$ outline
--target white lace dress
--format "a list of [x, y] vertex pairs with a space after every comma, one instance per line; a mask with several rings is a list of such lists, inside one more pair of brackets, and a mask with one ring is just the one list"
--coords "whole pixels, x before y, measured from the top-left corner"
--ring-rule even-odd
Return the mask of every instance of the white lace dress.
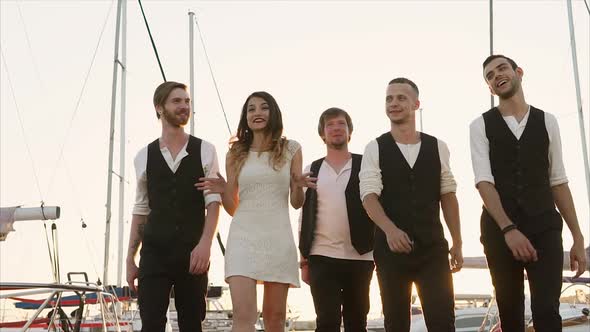
[[230, 226], [225, 257], [225, 278], [233, 276], [243, 276], [255, 279], [258, 283], [269, 282], [287, 283], [294, 287], [300, 287], [296, 249], [289, 216], [290, 168], [292, 158], [301, 145], [290, 139], [287, 143], [286, 160], [284, 165], [279, 171], [275, 171], [269, 162], [270, 153], [266, 152], [259, 153], [251, 151], [238, 177], [239, 193], [239, 204]]

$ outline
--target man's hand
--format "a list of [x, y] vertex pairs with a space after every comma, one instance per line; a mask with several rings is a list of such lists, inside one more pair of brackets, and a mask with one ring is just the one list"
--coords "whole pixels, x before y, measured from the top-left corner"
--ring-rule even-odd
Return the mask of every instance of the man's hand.
[[211, 246], [210, 243], [205, 243], [208, 241], [200, 241], [191, 252], [190, 260], [189, 273], [196, 275], [202, 274], [207, 272], [209, 266], [210, 256], [210, 250]]
[[413, 241], [411, 241], [408, 235], [403, 231], [396, 227], [386, 233], [387, 241], [389, 247], [393, 252], [400, 253], [404, 253], [409, 254], [413, 249]]
[[450, 256], [450, 262], [451, 272], [454, 273], [460, 271], [463, 265], [464, 259], [463, 261], [462, 246], [460, 245], [454, 245], [450, 248], [449, 252]]
[[301, 277], [304, 282], [309, 285], [311, 285], [310, 284], [309, 265], [307, 264], [306, 264], [301, 267]]
[[572, 272], [577, 271], [574, 278], [578, 278], [582, 274], [585, 272], [587, 264], [585, 251], [584, 247], [583, 240], [581, 241], [575, 241], [570, 251], [570, 263]]
[[133, 292], [137, 293], [137, 286], [134, 281], [138, 278], [138, 268], [134, 260], [127, 260], [126, 267], [126, 279], [129, 285], [130, 290]]
[[513, 229], [504, 234], [505, 241], [507, 245], [511, 251], [515, 259], [519, 261], [527, 263], [530, 262], [534, 262], [538, 259], [536, 250], [532, 245], [526, 236], [521, 233], [518, 229]]

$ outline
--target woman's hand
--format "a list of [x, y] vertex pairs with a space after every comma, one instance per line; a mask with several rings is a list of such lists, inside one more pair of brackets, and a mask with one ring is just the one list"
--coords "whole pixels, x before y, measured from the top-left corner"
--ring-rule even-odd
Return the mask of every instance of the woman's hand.
[[314, 173], [308, 172], [300, 175], [292, 174], [292, 181], [294, 185], [301, 188], [306, 187], [314, 189], [318, 188], [317, 187], [317, 179], [316, 177], [312, 177], [310, 176]]
[[224, 177], [218, 172], [217, 173], [218, 178], [207, 178], [205, 177], [199, 178], [199, 182], [195, 183], [194, 185], [198, 190], [203, 191], [207, 191], [207, 194], [213, 194], [211, 193], [222, 194], [225, 192], [227, 183]]

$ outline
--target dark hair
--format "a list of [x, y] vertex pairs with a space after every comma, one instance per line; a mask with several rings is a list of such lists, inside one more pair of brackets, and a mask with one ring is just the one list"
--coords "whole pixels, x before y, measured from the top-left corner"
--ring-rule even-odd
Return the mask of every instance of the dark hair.
[[333, 107], [326, 110], [321, 114], [318, 125], [318, 134], [322, 137], [324, 133], [324, 129], [326, 121], [335, 117], [344, 116], [349, 130], [349, 134], [351, 134], [353, 130], [353, 124], [351, 119], [348, 113], [340, 108]]
[[498, 58], [502, 58], [508, 61], [514, 71], [518, 66], [515, 61], [508, 57], [500, 54], [495, 54], [497, 55], [491, 55], [487, 57], [484, 61], [482, 65], [483, 69], [485, 69], [485, 68], [489, 63]]
[[[182, 89], [186, 91], [187, 87], [185, 84], [177, 82], [172, 81], [168, 81], [159, 85], [156, 89], [153, 96], [153, 103], [154, 107], [160, 106], [164, 108], [166, 101], [170, 94], [173, 90], [178, 88]], [[159, 120], [160, 114], [156, 110], [156, 115]]]
[[263, 91], [259, 91], [253, 93], [247, 97], [242, 109], [237, 131], [236, 136], [231, 139], [229, 153], [230, 165], [236, 172], [236, 177], [245, 162], [253, 139], [253, 133], [248, 126], [247, 121], [247, 117], [248, 103], [252, 97], [257, 97], [262, 99], [269, 105], [269, 120], [265, 130], [267, 134], [271, 136], [271, 145], [270, 149], [272, 166], [276, 170], [280, 169], [285, 161], [284, 152], [287, 140], [282, 136], [283, 128], [282, 117], [280, 109], [274, 97], [268, 93]]
[[403, 77], [399, 77], [390, 81], [388, 85], [395, 84], [406, 84], [410, 85], [415, 92], [418, 97], [419, 95], [419, 90], [417, 86], [414, 82], [409, 79]]

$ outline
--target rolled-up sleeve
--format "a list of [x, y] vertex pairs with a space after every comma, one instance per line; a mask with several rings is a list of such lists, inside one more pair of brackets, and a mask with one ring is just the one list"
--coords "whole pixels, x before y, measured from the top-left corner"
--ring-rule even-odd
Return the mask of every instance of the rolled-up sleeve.
[[139, 151], [134, 160], [134, 164], [136, 175], [136, 193], [134, 206], [131, 214], [138, 215], [148, 215], [150, 212], [147, 188], [147, 178], [146, 174], [147, 158], [147, 147], [145, 147]]
[[555, 186], [569, 182], [566, 173], [563, 161], [562, 145], [561, 142], [559, 126], [556, 118], [551, 113], [545, 113], [545, 123], [549, 139], [549, 143], [548, 156], [550, 167], [549, 171], [550, 185]]
[[470, 124], [470, 143], [472, 166], [474, 174], [474, 180], [476, 187], [479, 182], [485, 181], [494, 184], [495, 182], [492, 174], [489, 156], [489, 142], [485, 133], [485, 124], [482, 116], [480, 116]]
[[450, 167], [450, 152], [446, 143], [438, 139], [438, 147], [441, 166], [440, 192], [442, 196], [443, 195], [452, 192], [456, 192], [457, 188], [457, 185]]
[[[216, 178], [219, 171], [219, 166], [217, 154], [214, 145], [206, 141], [202, 141], [201, 148], [201, 157], [204, 175], [209, 178]], [[210, 194], [208, 190], [204, 191], [205, 206], [208, 206], [210, 203], [215, 202], [221, 203], [221, 196], [218, 194]]]
[[383, 187], [381, 171], [379, 164], [379, 148], [376, 140], [372, 140], [365, 148], [362, 160], [361, 167], [359, 174], [360, 185], [359, 186], [362, 201], [369, 194], [373, 193], [379, 196], [381, 194]]

